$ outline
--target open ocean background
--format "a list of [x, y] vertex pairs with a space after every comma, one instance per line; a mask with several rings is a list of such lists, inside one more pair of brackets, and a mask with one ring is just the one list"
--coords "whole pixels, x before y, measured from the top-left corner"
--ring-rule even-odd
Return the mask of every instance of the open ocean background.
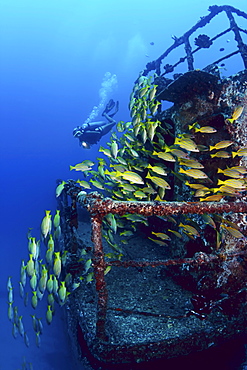
[[[57, 179], [78, 179], [77, 173], [69, 170], [69, 165], [74, 165], [85, 159], [96, 159], [100, 145], [105, 145], [109, 135], [89, 150], [82, 149], [72, 134], [74, 127], [83, 123], [89, 116], [93, 108], [105, 103], [111, 98], [120, 102], [120, 108], [115, 120], [129, 120], [128, 104], [133, 85], [140, 72], [148, 62], [157, 59], [173, 42], [172, 35], [179, 37], [189, 29], [203, 16], [208, 14], [209, 5], [225, 5], [227, 1], [178, 0], [174, 1], [160, 0], [86, 0], [0, 0], [0, 203], [1, 208], [0, 309], [1, 319], [0, 342], [0, 370], [16, 370], [22, 368], [23, 358], [32, 363], [34, 370], [58, 370], [77, 369], [73, 364], [62, 316], [58, 309], [51, 326], [45, 326], [41, 347], [36, 347], [30, 316], [34, 310], [25, 308], [19, 296], [18, 284], [21, 259], [27, 259], [27, 229], [33, 227], [33, 236], [40, 237], [40, 224], [46, 209], [51, 209], [53, 214], [56, 208], [55, 188]], [[12, 328], [7, 316], [7, 291], [6, 287], [8, 276], [12, 276], [15, 303], [18, 307], [30, 340], [30, 348], [26, 347], [21, 337], [14, 339], [11, 332]], [[244, 343], [235, 346], [231, 357], [225, 361], [224, 356], [219, 352], [218, 360], [211, 365], [211, 369], [230, 370], [247, 369]], [[223, 55], [219, 50], [222, 46], [226, 51], [235, 50], [235, 42], [232, 34], [218, 44], [213, 52], [209, 49], [196, 61], [195, 68], [201, 68]], [[201, 32], [213, 36], [228, 27], [228, 20], [225, 15], [218, 15], [206, 30]], [[244, 68], [241, 60], [237, 57], [227, 64], [223, 74], [228, 76]], [[247, 0], [229, 0], [228, 4], [247, 12]], [[38, 308], [37, 316], [45, 318], [46, 304]], [[247, 29], [243, 18], [238, 24]], [[183, 360], [178, 368], [184, 369]], [[102, 109], [99, 116], [96, 120], [101, 120]], [[179, 60], [180, 55], [175, 53]]]

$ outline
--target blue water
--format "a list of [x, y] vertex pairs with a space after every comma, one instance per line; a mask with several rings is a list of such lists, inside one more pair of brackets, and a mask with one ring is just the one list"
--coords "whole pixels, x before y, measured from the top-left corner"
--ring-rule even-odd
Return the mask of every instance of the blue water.
[[[95, 159], [98, 155], [99, 146], [106, 143], [107, 137], [89, 150], [82, 149], [72, 134], [73, 128], [87, 120], [94, 106], [98, 107], [104, 99], [112, 98], [120, 101], [120, 108], [116, 120], [129, 120], [127, 105], [133, 83], [146, 64], [160, 56], [173, 42], [171, 35], [180, 36], [206, 14], [209, 5], [214, 5], [215, 1], [182, 0], [172, 1], [160, 0], [146, 1], [142, 0], [108, 1], [94, 0], [0, 0], [0, 147], [1, 175], [0, 188], [1, 220], [0, 224], [1, 252], [0, 266], [1, 270], [0, 302], [1, 320], [0, 343], [0, 370], [9, 370], [21, 368], [23, 356], [32, 363], [35, 370], [71, 369], [71, 357], [61, 315], [58, 310], [51, 326], [45, 328], [40, 349], [36, 348], [29, 317], [30, 312], [24, 308], [19, 296], [18, 288], [20, 261], [27, 258], [27, 243], [26, 234], [29, 227], [33, 227], [33, 235], [39, 238], [40, 223], [46, 209], [56, 210], [55, 188], [57, 179], [78, 178], [76, 174], [69, 171], [69, 165], [78, 163], [85, 159]], [[25, 347], [22, 338], [14, 339], [11, 333], [11, 325], [7, 317], [7, 299], [6, 282], [11, 274], [15, 288], [15, 302], [20, 308], [30, 339], [30, 348]], [[226, 19], [220, 16], [208, 33], [214, 34], [228, 27]], [[230, 75], [244, 68], [240, 60], [234, 60], [224, 73]], [[228, 4], [247, 12], [246, 0], [235, 0]], [[197, 61], [196, 68], [203, 68], [208, 56], [202, 55]], [[229, 41], [217, 46], [218, 57], [220, 47], [231, 48], [233, 37]], [[113, 79], [109, 78], [101, 88], [107, 71]], [[41, 306], [39, 315], [44, 317], [46, 308]], [[223, 5], [226, 1], [217, 1], [217, 5]], [[247, 25], [242, 21], [243, 29]]]

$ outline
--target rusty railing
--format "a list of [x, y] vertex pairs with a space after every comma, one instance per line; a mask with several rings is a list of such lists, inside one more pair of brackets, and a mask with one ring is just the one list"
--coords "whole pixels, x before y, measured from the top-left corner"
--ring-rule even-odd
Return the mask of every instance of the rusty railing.
[[105, 261], [102, 240], [102, 236], [101, 232], [103, 219], [109, 213], [122, 215], [127, 213], [132, 214], [137, 214], [145, 216], [160, 216], [172, 214], [174, 215], [178, 214], [229, 213], [247, 213], [247, 202], [199, 202], [139, 202], [118, 201], [107, 198], [103, 198], [97, 193], [91, 193], [86, 196], [84, 191], [83, 194], [79, 193], [77, 199], [80, 205], [86, 208], [90, 214], [92, 226], [92, 241], [94, 245], [94, 257], [93, 261], [94, 273], [96, 284], [96, 288], [98, 295], [98, 314], [96, 326], [96, 334], [98, 339], [102, 340], [106, 340], [105, 327], [108, 295], [106, 282], [104, 272], [107, 266], [128, 267], [143, 267], [150, 266], [154, 267], [172, 265], [193, 264], [197, 265], [209, 263], [220, 258], [215, 254], [208, 255], [200, 252], [195, 255], [194, 258], [180, 258], [161, 261]]

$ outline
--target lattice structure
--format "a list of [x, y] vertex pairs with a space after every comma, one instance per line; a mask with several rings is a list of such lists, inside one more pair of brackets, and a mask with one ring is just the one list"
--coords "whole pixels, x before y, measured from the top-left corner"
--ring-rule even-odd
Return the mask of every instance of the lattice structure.
[[[203, 48], [210, 48], [214, 41], [227, 34], [232, 32], [234, 33], [234, 37], [237, 43], [237, 50], [234, 51], [213, 62], [215, 65], [223, 61], [228, 59], [237, 54], [240, 54], [245, 68], [247, 68], [247, 45], [243, 42], [242, 33], [247, 34], [247, 30], [239, 27], [233, 15], [236, 15], [247, 19], [247, 14], [231, 6], [225, 5], [219, 6], [215, 5], [209, 7], [209, 15], [201, 17], [201, 20], [196, 23], [192, 28], [188, 30], [185, 34], [178, 38], [174, 36], [174, 43], [156, 60], [148, 63], [142, 74], [145, 76], [151, 71], [155, 70], [155, 71], [160, 77], [174, 71], [175, 67], [186, 61], [187, 65], [188, 71], [192, 71], [196, 68], [195, 61], [194, 62], [196, 52]], [[210, 39], [207, 35], [200, 35], [205, 37], [202, 37], [195, 43], [200, 46], [193, 48], [191, 39], [197, 30], [205, 26], [216, 16], [222, 12], [225, 13], [229, 21], [229, 27]], [[163, 66], [165, 72], [160, 71], [163, 65], [172, 51], [182, 45], [184, 45], [185, 55], [172, 65], [168, 63]]]

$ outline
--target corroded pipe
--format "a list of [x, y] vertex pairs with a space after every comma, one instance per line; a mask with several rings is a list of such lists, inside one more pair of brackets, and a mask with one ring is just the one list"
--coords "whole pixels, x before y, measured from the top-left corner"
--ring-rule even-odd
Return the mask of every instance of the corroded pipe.
[[144, 202], [138, 201], [134, 202], [126, 201], [118, 201], [107, 198], [102, 198], [97, 192], [82, 196], [78, 195], [78, 201], [82, 206], [87, 208], [91, 215], [101, 215], [102, 218], [109, 213], [118, 214], [122, 215], [127, 213], [134, 214], [138, 214], [146, 216], [155, 216], [153, 215], [161, 216], [171, 214], [201, 214], [206, 213], [210, 214], [215, 213], [247, 213], [247, 202], [239, 201], [241, 202]]
[[94, 245], [94, 256], [93, 263], [94, 273], [96, 284], [96, 289], [98, 293], [98, 316], [96, 324], [96, 334], [98, 338], [104, 341], [106, 340], [105, 331], [105, 322], [107, 306], [108, 294], [105, 280], [104, 276], [104, 272], [106, 265], [104, 258], [104, 254], [103, 250], [101, 229], [102, 223], [102, 217], [98, 216], [91, 217], [92, 231], [92, 241]]
[[133, 260], [125, 261], [118, 261], [120, 260], [111, 261], [107, 262], [107, 265], [111, 266], [124, 267], [147, 267], [149, 266], [154, 267], [163, 266], [180, 265], [185, 264], [196, 265], [196, 266], [209, 263], [214, 261], [218, 261], [221, 257], [218, 255], [208, 255], [202, 252], [197, 252], [193, 258], [180, 258], [172, 259], [161, 261], [162, 260], [156, 261], [131, 261]]

